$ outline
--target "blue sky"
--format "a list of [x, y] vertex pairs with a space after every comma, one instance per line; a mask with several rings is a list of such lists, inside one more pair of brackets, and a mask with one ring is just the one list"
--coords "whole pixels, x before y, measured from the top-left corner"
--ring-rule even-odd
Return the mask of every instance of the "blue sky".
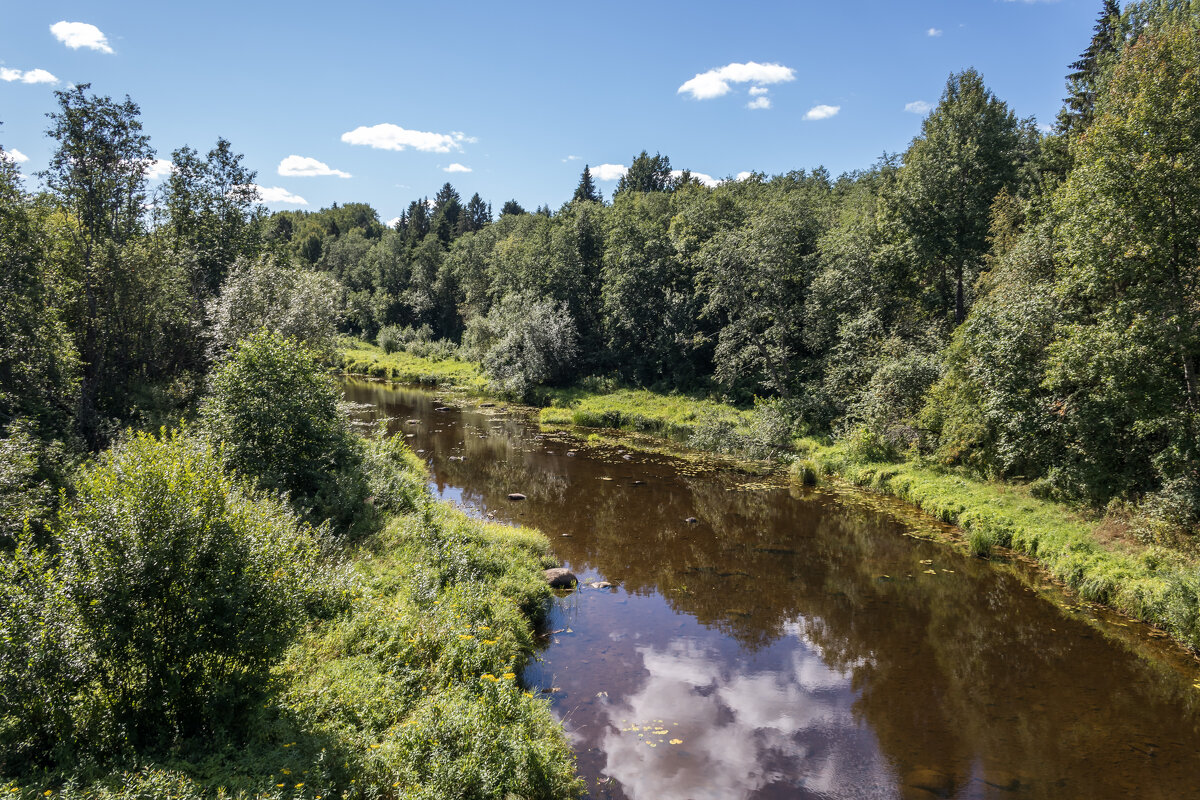
[[[568, 200], [585, 162], [612, 178], [641, 149], [668, 154], [673, 165], [719, 179], [747, 171], [775, 173], [824, 165], [833, 173], [869, 166], [883, 151], [901, 151], [920, 130], [920, 103], [936, 104], [949, 73], [973, 66], [1018, 115], [1052, 123], [1064, 92], [1065, 69], [1086, 46], [1101, 0], [888, 0], [829, 2], [392, 3], [340, 2], [73, 2], [0, 0], [0, 143], [28, 158], [20, 166], [28, 176], [45, 166], [52, 145], [44, 136], [54, 89], [89, 81], [97, 93], [133, 97], [161, 159], [184, 143], [206, 152], [219, 135], [229, 139], [268, 190], [269, 207], [318, 209], [333, 202], [369, 201], [385, 221], [450, 180], [465, 198], [477, 191], [496, 206], [513, 197], [528, 208]], [[310, 160], [352, 177], [325, 173]]]

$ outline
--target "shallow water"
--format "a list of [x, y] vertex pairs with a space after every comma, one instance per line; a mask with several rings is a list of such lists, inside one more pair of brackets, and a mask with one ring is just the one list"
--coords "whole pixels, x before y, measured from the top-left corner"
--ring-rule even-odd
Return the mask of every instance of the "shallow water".
[[[454, 407], [433, 393], [349, 380], [344, 389], [363, 419], [385, 416], [429, 462], [434, 492], [479, 514], [539, 528], [551, 538], [556, 556], [583, 581], [580, 590], [556, 601], [542, 658], [525, 669], [525, 683], [548, 694], [573, 743], [592, 798], [699, 800], [703, 798], [1200, 798], [1200, 673], [1196, 663], [1138, 625], [1072, 600], [1021, 565], [998, 567], [912, 535], [938, 526], [901, 513], [869, 495], [811, 490], [746, 477], [689, 459], [645, 454], [540, 431], [535, 420], [516, 410]], [[510, 491], [527, 495], [523, 503], [507, 500]]]

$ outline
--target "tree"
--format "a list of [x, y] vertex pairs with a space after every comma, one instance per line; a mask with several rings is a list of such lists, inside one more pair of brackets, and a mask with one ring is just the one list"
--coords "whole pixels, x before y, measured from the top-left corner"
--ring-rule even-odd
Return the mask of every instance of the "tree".
[[528, 213], [514, 198], [513, 200], [506, 201], [502, 207], [500, 214], [502, 216], [516, 216]]
[[615, 194], [626, 192], [659, 192], [670, 191], [673, 185], [669, 158], [658, 153], [652, 157], [648, 156], [647, 151], [643, 150], [633, 161], [625, 174], [620, 179], [615, 190]]
[[211, 357], [219, 358], [236, 347], [239, 342], [263, 328], [302, 342], [305, 346], [328, 357], [334, 353], [334, 341], [342, 315], [341, 296], [344, 290], [329, 274], [281, 264], [267, 256], [254, 262], [241, 261], [231, 270], [219, 295], [209, 302]]
[[980, 268], [986, 250], [991, 203], [1002, 188], [1013, 186], [1030, 145], [1012, 112], [987, 89], [979, 72], [969, 70], [950, 76], [938, 107], [923, 121], [922, 132], [906, 151], [896, 192], [891, 199], [891, 208], [900, 220], [917, 259], [931, 278], [938, 305], [950, 312], [956, 325], [967, 317], [967, 288]]
[[64, 322], [55, 288], [58, 278], [51, 272], [46, 233], [35, 215], [31, 200], [26, 196], [16, 164], [0, 148], [0, 428], [8, 427], [16, 418], [29, 417], [40, 433], [48, 437], [65, 437], [69, 432], [78, 401], [78, 355]]
[[1156, 483], [1184, 475], [1193, 482], [1192, 493], [1200, 502], [1200, 384], [1200, 175], [1200, 34], [1183, 26], [1147, 35], [1125, 51], [1110, 80], [1086, 135], [1071, 141], [1076, 168], [1055, 198], [1062, 263], [1056, 294], [1065, 316], [1052, 347], [1048, 383], [1059, 398], [1069, 443], [1065, 456], [1075, 487], [1098, 501], [1117, 493], [1152, 489]]
[[110, 375], [113, 357], [124, 355], [120, 333], [131, 321], [144, 317], [144, 310], [122, 309], [121, 298], [136, 277], [126, 261], [131, 246], [144, 229], [146, 172], [155, 154], [142, 130], [139, 107], [128, 98], [118, 103], [107, 97], [85, 94], [91, 84], [81, 84], [69, 89], [54, 92], [60, 109], [48, 115], [52, 124], [47, 132], [59, 145], [42, 175], [51, 194], [73, 223], [67, 227], [71, 234], [81, 296], [78, 305], [78, 350], [83, 364], [78, 418], [83, 434], [90, 444], [99, 445], [101, 438], [98, 404], [103, 394], [125, 377], [119, 369]]
[[581, 175], [580, 181], [573, 195], [573, 201], [585, 201], [600, 202], [602, 197], [594, 182], [588, 165], [586, 165]]
[[470, 232], [479, 230], [492, 222], [491, 206], [483, 201], [479, 194], [475, 193], [468, 202], [465, 213], [461, 216], [460, 233]]
[[216, 293], [228, 270], [239, 257], [254, 257], [259, 244], [258, 229], [254, 223], [262, 209], [257, 204], [256, 173], [242, 166], [242, 155], [233, 152], [231, 144], [222, 137], [203, 159], [196, 150], [186, 146], [172, 153], [173, 170], [165, 185], [164, 199], [174, 254], [189, 263], [193, 294], [199, 305]]
[[263, 329], [241, 341], [227, 359], [214, 370], [209, 393], [201, 408], [202, 426], [211, 440], [218, 446], [226, 467], [255, 481], [258, 487], [272, 494], [286, 494], [293, 505], [315, 523], [331, 520], [338, 529], [349, 529], [364, 512], [367, 488], [361, 470], [362, 446], [339, 407], [341, 392], [319, 363], [318, 355], [296, 341]]
[[1066, 80], [1070, 94], [1064, 101], [1064, 107], [1059, 116], [1057, 129], [1064, 133], [1081, 133], [1091, 122], [1103, 72], [1116, 52], [1119, 45], [1121, 10], [1118, 0], [1103, 0], [1102, 9], [1094, 28], [1093, 36], [1088, 47], [1076, 62], [1070, 65], [1071, 72]]

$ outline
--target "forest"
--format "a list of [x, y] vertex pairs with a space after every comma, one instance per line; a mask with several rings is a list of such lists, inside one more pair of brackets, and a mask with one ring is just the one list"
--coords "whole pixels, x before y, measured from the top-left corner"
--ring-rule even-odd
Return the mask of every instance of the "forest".
[[[33, 187], [0, 148], [0, 687], [0, 788], [56, 787], [85, 796], [205, 795], [203, 772], [260, 797], [299, 764], [322, 764], [286, 788], [381, 797], [352, 784], [403, 773], [402, 797], [435, 797], [457, 781], [479, 781], [481, 796], [565, 796], [573, 791], [568, 748], [543, 707], [503, 680], [529, 653], [545, 545], [527, 533], [491, 533], [430, 503], [419, 464], [400, 442], [351, 432], [328, 374], [349, 336], [386, 350], [479, 363], [498, 395], [537, 405], [551, 387], [633, 387], [705, 397], [761, 415], [763, 445], [784, 455], [800, 436], [839, 443], [865, 460], [931, 464], [982, 480], [1026, 486], [1034, 496], [1115, 520], [1138, 542], [1194, 557], [1200, 536], [1200, 4], [1181, 0], [1105, 1], [1089, 42], [1067, 76], [1067, 96], [1053, 127], [1019, 117], [972, 68], [953, 74], [908, 149], [836, 178], [821, 167], [705, 184], [646, 149], [607, 198], [585, 168], [570, 200], [557, 209], [462, 198], [449, 182], [387, 226], [368, 204], [271, 213], [257, 201], [254, 175], [229, 141], [174, 150], [171, 175], [152, 191], [146, 173], [156, 156], [135, 102], [94, 93], [86, 83], [59, 91], [47, 132], [55, 153]], [[459, 641], [434, 641], [418, 620], [450, 609], [496, 627], [500, 648], [482, 655]], [[335, 554], [370, 535], [392, 543], [410, 560], [366, 573]], [[460, 741], [461, 772], [420, 773], [432, 741]], [[520, 730], [518, 755], [465, 742], [477, 728]], [[389, 697], [394, 716], [365, 721], [349, 711], [357, 692]], [[411, 718], [421, 722], [396, 748], [348, 755]], [[186, 637], [147, 609], [197, 607]], [[126, 767], [173, 760], [188, 767], [115, 778]], [[349, 662], [373, 664], [369, 688], [346, 678]], [[482, 574], [503, 585], [475, 597], [465, 583]], [[390, 615], [394, 632], [363, 634], [370, 620]], [[433, 660], [403, 678], [388, 677], [425, 654]], [[346, 657], [314, 668], [317, 651]]]

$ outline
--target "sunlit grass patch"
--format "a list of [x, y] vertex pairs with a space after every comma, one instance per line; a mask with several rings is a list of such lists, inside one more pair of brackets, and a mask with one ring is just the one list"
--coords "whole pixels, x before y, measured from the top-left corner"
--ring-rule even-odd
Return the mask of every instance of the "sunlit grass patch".
[[478, 364], [453, 358], [429, 358], [415, 355], [402, 350], [386, 353], [381, 348], [361, 340], [345, 337], [340, 340], [336, 366], [347, 374], [360, 375], [428, 386], [458, 387], [476, 393], [484, 393], [489, 385]]

